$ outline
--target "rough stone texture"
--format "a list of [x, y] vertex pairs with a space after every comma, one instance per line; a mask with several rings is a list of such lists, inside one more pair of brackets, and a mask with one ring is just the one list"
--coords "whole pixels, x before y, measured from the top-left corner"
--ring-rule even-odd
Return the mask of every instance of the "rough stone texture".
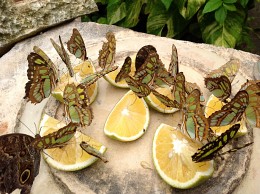
[[1, 52], [5, 48], [20, 40], [37, 33], [51, 26], [53, 26], [82, 15], [91, 13], [98, 10], [94, 0], [41, 0], [0, 0], [0, 56], [2, 55]]
[[[175, 126], [179, 121], [178, 114], [164, 115], [151, 110], [150, 125], [145, 135], [138, 140], [130, 143], [124, 143], [108, 139], [103, 133], [103, 128], [106, 118], [113, 107], [126, 91], [109, 85], [105, 80], [100, 80], [99, 94], [92, 106], [94, 111], [94, 119], [92, 125], [84, 131], [108, 147], [107, 156], [109, 163], [105, 164], [98, 162], [86, 169], [76, 172], [63, 172], [48, 168], [43, 162], [33, 186], [32, 193], [46, 193], [56, 191], [53, 193], [230, 193], [236, 188], [235, 193], [260, 193], [260, 173], [258, 169], [260, 157], [259, 149], [260, 143], [260, 129], [254, 129], [254, 139], [252, 159], [249, 164], [251, 146], [226, 156], [225, 162], [219, 161], [223, 165], [217, 166], [217, 170], [211, 179], [201, 186], [190, 190], [174, 190], [161, 180], [154, 168], [151, 156], [151, 150], [152, 138], [157, 127], [162, 122]], [[177, 46], [180, 63], [180, 70], [184, 72], [188, 81], [197, 82], [202, 88], [204, 94], [207, 98], [209, 94], [204, 87], [203, 78], [205, 73], [222, 65], [232, 57], [239, 58], [242, 62], [242, 67], [234, 82], [234, 89], [238, 90], [240, 84], [246, 80], [253, 78], [253, 67], [260, 57], [252, 54], [232, 49], [227, 49], [204, 44], [196, 44], [189, 42], [173, 40], [135, 32], [114, 26], [100, 25], [93, 23], [85, 23], [73, 22], [51, 30], [17, 44], [14, 48], [0, 59], [1, 68], [0, 75], [0, 107], [2, 111], [0, 115], [0, 130], [4, 129], [8, 132], [17, 131], [31, 133], [23, 126], [16, 122], [17, 115], [30, 129], [34, 129], [34, 122], [38, 122], [47, 101], [47, 105], [52, 102], [47, 100], [39, 105], [33, 105], [22, 100], [24, 93], [24, 86], [27, 81], [26, 75], [27, 65], [26, 57], [31, 51], [35, 44], [44, 50], [57, 65], [61, 63], [48, 38], [57, 39], [60, 34], [65, 42], [70, 38], [72, 28], [76, 27], [82, 34], [85, 41], [89, 58], [97, 65], [98, 52], [101, 47], [106, 32], [110, 30], [115, 31], [117, 42], [117, 63], [121, 64], [127, 54], [131, 55], [144, 45], [151, 44], [155, 46], [164, 63], [169, 64], [172, 42]], [[252, 133], [232, 143], [235, 145], [250, 141]], [[141, 166], [142, 161], [148, 164], [148, 169]], [[248, 167], [249, 169], [246, 178], [242, 180]]]

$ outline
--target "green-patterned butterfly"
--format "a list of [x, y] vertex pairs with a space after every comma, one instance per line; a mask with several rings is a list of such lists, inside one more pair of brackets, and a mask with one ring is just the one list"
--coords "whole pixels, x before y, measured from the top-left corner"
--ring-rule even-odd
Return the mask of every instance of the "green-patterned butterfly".
[[206, 144], [197, 150], [199, 151], [192, 155], [192, 161], [196, 162], [200, 162], [204, 161], [211, 160], [215, 157], [216, 153], [221, 149], [227, 144], [229, 143], [231, 139], [235, 136], [240, 127], [240, 124], [235, 124], [229, 129], [223, 133], [213, 141]]
[[229, 79], [225, 76], [223, 75], [219, 77], [206, 77], [205, 79], [205, 83], [206, 87], [213, 95], [221, 100], [221, 101], [226, 102], [226, 99], [229, 98], [229, 97], [231, 93], [231, 83]]
[[159, 57], [155, 48], [151, 45], [145, 45], [147, 46], [143, 46], [138, 52], [136, 57], [135, 64], [136, 70], [133, 78], [141, 83], [149, 85], [152, 85], [153, 83], [156, 71], [158, 69], [159, 63]]
[[100, 159], [105, 163], [109, 162], [108, 161], [103, 155], [103, 154], [98, 151], [100, 150], [97, 150], [97, 149], [93, 147], [89, 144], [86, 142], [82, 141], [80, 144], [80, 147], [89, 154], [96, 157]]
[[129, 57], [127, 57], [124, 62], [123, 66], [121, 67], [120, 71], [116, 77], [115, 82], [122, 80], [120, 79], [125, 79], [126, 83], [130, 86], [129, 87], [139, 98], [148, 96], [151, 92], [151, 90], [147, 84], [141, 83], [141, 81], [139, 80], [137, 80], [129, 75], [131, 66], [131, 58]]
[[232, 59], [229, 61], [228, 62], [217, 69], [210, 72], [206, 77], [209, 77], [214, 78], [219, 77], [223, 75], [227, 77], [230, 80], [231, 84], [239, 70], [240, 66], [240, 61], [237, 59]]
[[67, 43], [67, 48], [71, 54], [73, 54], [75, 57], [80, 59], [84, 61], [88, 59], [85, 45], [84, 41], [81, 35], [77, 29], [75, 28], [74, 27], [72, 35], [70, 39]]
[[60, 46], [52, 39], [50, 39], [52, 43], [52, 44], [57, 52], [61, 58], [63, 62], [64, 62], [67, 67], [69, 71], [69, 74], [72, 78], [74, 74], [74, 73], [71, 63], [69, 56], [65, 49], [60, 36], [59, 35]]
[[172, 76], [176, 76], [179, 72], [178, 57], [177, 49], [175, 45], [173, 43], [172, 48], [172, 50], [171, 61], [169, 65], [168, 71], [171, 75]]
[[102, 48], [99, 52], [98, 63], [101, 68], [104, 69], [108, 67], [112, 67], [114, 65], [115, 61], [116, 45], [116, 41], [115, 36], [113, 32], [107, 32], [106, 36], [107, 42], [104, 42], [102, 46]]
[[248, 105], [249, 101], [249, 96], [247, 92], [248, 91], [242, 90], [235, 95], [233, 99], [222, 107], [221, 110], [215, 112], [211, 115], [210, 115], [208, 119], [210, 127], [217, 126], [223, 126], [235, 123], [238, 121], [240, 121]]
[[260, 81], [258, 80], [250, 80], [252, 81], [247, 81], [246, 83], [242, 85], [241, 89], [245, 89], [247, 92], [249, 96], [249, 102], [247, 107], [245, 111], [245, 117], [249, 124], [256, 127], [260, 127], [260, 103], [259, 105], [260, 99]]
[[[65, 111], [66, 115], [70, 118], [72, 123], [77, 123], [81, 125], [82, 126], [88, 126], [91, 124], [93, 117], [92, 109], [89, 105], [89, 100], [86, 93], [87, 89], [88, 88], [81, 84], [77, 86], [73, 83], [66, 85], [64, 91], [63, 96], [65, 107]], [[84, 96], [84, 99], [80, 98]], [[84, 94], [81, 93], [83, 92]]]
[[69, 123], [68, 125], [54, 132], [49, 134], [42, 137], [39, 135], [37, 135], [31, 144], [33, 147], [40, 150], [53, 148], [62, 146], [63, 145], [71, 139], [74, 135], [76, 131], [76, 129], [78, 125], [74, 123]]
[[24, 98], [31, 102], [35, 104], [39, 103], [50, 95], [52, 91], [56, 86], [56, 85], [58, 78], [58, 71], [55, 65], [54, 64], [44, 52], [39, 48], [35, 46], [33, 49], [34, 49], [35, 53], [33, 52], [29, 54], [27, 58], [28, 62], [28, 66], [27, 75], [29, 80], [26, 84], [25, 89], [25, 93], [26, 93]]

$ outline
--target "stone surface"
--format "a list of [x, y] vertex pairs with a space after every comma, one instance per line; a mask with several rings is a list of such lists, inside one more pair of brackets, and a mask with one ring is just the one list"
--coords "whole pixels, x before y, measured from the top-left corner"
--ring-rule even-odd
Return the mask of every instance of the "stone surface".
[[[161, 122], [173, 125], [178, 123], [178, 115], [164, 115], [151, 110], [151, 123], [145, 135], [137, 141], [129, 143], [122, 143], [107, 138], [103, 133], [104, 122], [115, 104], [127, 90], [117, 89], [110, 85], [104, 80], [100, 80], [100, 85], [98, 99], [93, 103], [94, 117], [93, 124], [84, 131], [98, 140], [108, 147], [107, 156], [109, 163], [104, 164], [100, 161], [88, 168], [77, 172], [63, 172], [48, 168], [43, 161], [39, 174], [34, 183], [32, 193], [39, 193], [83, 193], [141, 193], [145, 192], [154, 193], [202, 193], [209, 193], [215, 189], [216, 193], [230, 193], [236, 188], [235, 193], [260, 193], [258, 166], [260, 155], [258, 149], [260, 142], [260, 129], [254, 129], [254, 139], [252, 159], [249, 164], [251, 146], [226, 156], [224, 168], [220, 166], [212, 178], [200, 187], [190, 190], [174, 190], [162, 181], [154, 169], [151, 156], [151, 146], [153, 134]], [[70, 38], [72, 28], [76, 27], [82, 33], [87, 49], [88, 55], [97, 66], [98, 51], [101, 47], [106, 32], [110, 30], [115, 31], [117, 42], [117, 63], [121, 64], [127, 54], [131, 55], [144, 45], [151, 44], [155, 46], [164, 63], [169, 64], [172, 42], [177, 46], [180, 63], [180, 70], [184, 72], [188, 81], [193, 81], [199, 83], [207, 99], [209, 94], [204, 87], [203, 78], [205, 73], [222, 65], [232, 57], [239, 58], [242, 62], [241, 69], [234, 82], [234, 88], [238, 91], [239, 85], [247, 79], [253, 79], [253, 67], [260, 57], [249, 53], [202, 44], [196, 44], [189, 42], [173, 40], [135, 32], [114, 26], [100, 25], [93, 23], [85, 23], [73, 22], [50, 30], [38, 36], [25, 40], [18, 44], [9, 52], [0, 59], [1, 68], [0, 75], [0, 114], [1, 128], [7, 128], [8, 132], [17, 131], [32, 134], [22, 125], [16, 122], [17, 115], [30, 129], [34, 129], [34, 122], [38, 123], [43, 109], [50, 101], [46, 100], [39, 105], [32, 105], [23, 101], [25, 83], [27, 82], [26, 72], [27, 68], [27, 57], [35, 44], [44, 50], [57, 65], [61, 63], [48, 38], [57, 39], [60, 34], [65, 42]], [[243, 138], [247, 142], [251, 138], [250, 134]], [[248, 167], [248, 174], [242, 179]], [[142, 167], [145, 162], [148, 168]], [[234, 144], [239, 143], [234, 140]]]
[[20, 40], [37, 33], [42, 31], [47, 28], [61, 23], [68, 20], [75, 18], [82, 15], [91, 13], [98, 10], [94, 0], [82, 0], [84, 1], [76, 0], [78, 1], [72, 0], [1, 0], [0, 3], [0, 57], [1, 55], [1, 49], [3, 53], [5, 48]]

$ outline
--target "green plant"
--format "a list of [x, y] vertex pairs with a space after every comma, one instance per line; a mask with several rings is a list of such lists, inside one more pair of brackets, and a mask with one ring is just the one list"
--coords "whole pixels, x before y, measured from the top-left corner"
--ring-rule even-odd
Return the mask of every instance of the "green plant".
[[247, 20], [247, 11], [254, 2], [253, 0], [180, 0], [176, 1], [172, 0], [95, 0], [99, 8], [99, 12], [86, 16], [81, 19], [84, 21], [92, 21], [105, 24], [112, 24], [152, 34], [174, 38], [187, 40], [191, 40], [197, 42], [204, 42], [220, 46], [234, 48], [237, 44], [241, 44], [245, 41], [248, 45], [250, 41], [248, 33], [248, 28], [246, 24]]

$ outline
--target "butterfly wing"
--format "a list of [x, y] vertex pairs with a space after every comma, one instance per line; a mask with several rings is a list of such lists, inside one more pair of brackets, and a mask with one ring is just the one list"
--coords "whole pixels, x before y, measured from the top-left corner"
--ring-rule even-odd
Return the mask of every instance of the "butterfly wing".
[[196, 162], [200, 162], [205, 161], [212, 160], [217, 152], [225, 146], [236, 134], [240, 127], [240, 124], [236, 124], [222, 134], [213, 141], [206, 144], [197, 150], [199, 151], [192, 155], [192, 161]]
[[210, 115], [208, 119], [210, 126], [224, 126], [230, 124], [235, 123], [240, 120], [243, 114], [247, 107], [249, 102], [249, 98], [248, 93], [244, 90], [242, 90], [238, 92], [233, 99], [221, 108], [221, 110], [215, 112], [211, 115]]
[[175, 100], [172, 100], [166, 96], [162, 94], [161, 94], [155, 90], [153, 89], [151, 89], [151, 91], [157, 99], [165, 105], [165, 106], [170, 107], [176, 108], [180, 108], [180, 104], [177, 104], [179, 103]]
[[227, 76], [221, 76], [219, 77], [213, 77], [215, 78], [210, 77], [206, 77], [205, 79], [205, 83], [206, 87], [209, 91], [213, 93], [213, 95], [220, 99], [222, 101], [226, 101], [226, 99], [230, 96], [231, 92], [231, 83]]
[[123, 65], [122, 66], [119, 73], [117, 75], [115, 79], [115, 81], [116, 83], [121, 81], [122, 80], [126, 77], [130, 75], [129, 74], [131, 71], [131, 67], [132, 61], [130, 57], [129, 56], [127, 57], [126, 58]]
[[75, 57], [80, 59], [84, 61], [88, 59], [85, 45], [84, 41], [81, 35], [77, 29], [75, 28], [74, 27], [72, 35], [70, 39], [67, 43], [67, 48], [71, 54], [73, 54]]
[[57, 52], [61, 58], [62, 60], [65, 64], [69, 71], [70, 76], [73, 77], [74, 73], [71, 63], [69, 56], [65, 49], [60, 36], [59, 35], [60, 46], [52, 39], [50, 39], [52, 43], [52, 44]]
[[106, 34], [107, 42], [104, 42], [102, 48], [99, 52], [98, 63], [99, 61], [99, 66], [103, 69], [105, 69], [107, 67], [112, 67], [114, 65], [115, 61], [116, 45], [116, 41], [115, 36], [113, 32], [109, 32]]
[[148, 96], [151, 92], [151, 91], [148, 85], [141, 83], [130, 76], [129, 76], [125, 78], [126, 81], [129, 86], [130, 89], [140, 98]]
[[31, 102], [35, 104], [39, 103], [44, 99], [48, 97], [51, 93], [52, 89], [56, 86], [56, 82], [54, 82], [55, 79], [52, 73], [51, 74], [52, 71], [50, 67], [44, 59], [39, 55], [35, 53], [30, 53], [27, 58], [28, 62], [28, 66], [27, 75], [29, 80], [26, 84], [25, 89], [25, 96], [24, 98]]
[[173, 43], [172, 48], [172, 50], [171, 61], [169, 65], [168, 71], [171, 75], [172, 76], [176, 76], [179, 72], [178, 57], [177, 49], [175, 45]]
[[219, 77], [223, 75], [227, 77], [228, 77], [229, 81], [230, 79], [231, 84], [234, 79], [236, 75], [239, 70], [240, 66], [240, 60], [236, 59], [231, 59], [231, 60], [227, 62], [227, 63], [223, 65], [219, 68], [210, 72], [207, 76], [208, 77], [213, 77], [211, 78]]
[[178, 103], [179, 105], [180, 103], [180, 107], [183, 107], [184, 104], [186, 99], [185, 92], [185, 77], [183, 73], [181, 72], [177, 74], [175, 78], [175, 84], [173, 86], [173, 92], [174, 98]]

